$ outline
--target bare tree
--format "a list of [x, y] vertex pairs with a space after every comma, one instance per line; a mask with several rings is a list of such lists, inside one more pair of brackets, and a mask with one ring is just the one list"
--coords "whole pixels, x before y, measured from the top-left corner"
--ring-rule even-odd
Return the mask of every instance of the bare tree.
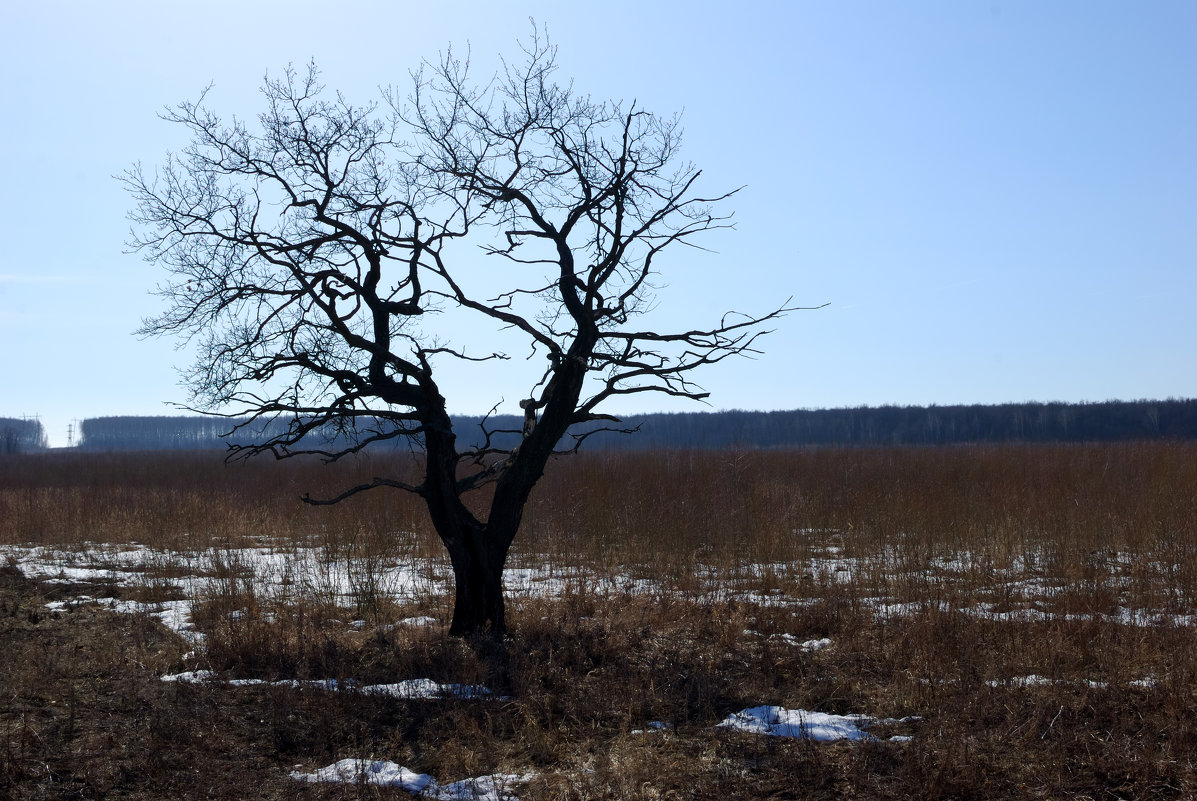
[[[619, 421], [599, 409], [607, 399], [641, 392], [704, 399], [691, 373], [730, 356], [752, 353], [765, 324], [790, 310], [784, 306], [761, 316], [730, 314], [713, 325], [668, 334], [636, 327], [652, 298], [654, 266], [662, 251], [730, 223], [715, 207], [733, 192], [704, 198], [696, 192], [700, 170], [679, 160], [679, 119], [659, 117], [632, 104], [597, 102], [553, 81], [555, 49], [536, 35], [522, 48], [524, 59], [481, 84], [470, 81], [468, 62], [449, 55], [413, 74], [414, 88], [406, 99], [387, 92], [379, 104], [360, 107], [324, 91], [314, 66], [264, 82], [265, 108], [255, 128], [238, 119], [225, 123], [201, 100], [168, 111], [164, 118], [190, 130], [192, 143], [151, 175], [136, 166], [122, 177], [136, 201], [131, 245], [172, 275], [159, 289], [168, 308], [143, 324], [142, 333], [181, 336], [194, 342], [199, 357], [186, 374], [196, 408], [248, 418], [265, 433], [251, 446], [234, 446], [234, 453], [317, 454], [333, 460], [381, 441], [408, 437], [422, 453], [422, 479], [379, 478], [317, 503], [335, 503], [364, 490], [388, 486], [420, 495], [450, 558], [457, 586], [452, 634], [505, 629], [501, 574], [530, 493], [563, 438], [574, 451], [595, 428]], [[538, 378], [530, 379], [521, 430], [501, 432], [486, 427], [484, 444], [461, 448], [437, 380], [447, 363], [506, 359], [505, 353], [471, 355], [442, 329], [440, 338], [425, 328], [431, 312], [466, 313], [525, 337]], [[477, 246], [502, 264], [505, 290], [491, 298], [470, 284]], [[482, 520], [466, 507], [464, 495], [493, 483], [489, 512]], [[516, 447], [499, 446], [499, 432], [519, 437]], [[261, 425], [280, 418], [290, 421], [285, 427]]]

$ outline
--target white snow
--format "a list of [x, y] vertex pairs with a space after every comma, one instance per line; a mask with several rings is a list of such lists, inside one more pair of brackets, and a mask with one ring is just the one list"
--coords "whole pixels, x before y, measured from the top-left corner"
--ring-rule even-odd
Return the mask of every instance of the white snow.
[[161, 602], [154, 604], [141, 604], [133, 602], [122, 602], [113, 606], [114, 610], [124, 612], [145, 612], [157, 618], [169, 629], [175, 632], [191, 643], [195, 644], [203, 641], [204, 635], [196, 630], [192, 621], [191, 612], [192, 605], [190, 601], [179, 600]]
[[821, 638], [817, 639], [811, 639], [800, 643], [799, 647], [805, 651], [813, 651], [822, 649], [831, 645], [833, 641], [829, 638]]
[[[768, 640], [781, 642], [786, 645], [793, 646], [808, 652], [823, 649], [833, 644], [831, 638], [823, 638], [803, 640], [796, 636], [788, 633], [777, 633], [769, 636]], [[744, 633], [751, 636], [761, 636], [758, 632], [747, 629]]]
[[359, 690], [364, 693], [386, 695], [404, 699], [432, 699], [450, 697], [469, 699], [477, 699], [489, 697], [492, 693], [487, 687], [454, 683], [439, 683], [426, 679], [412, 679], [390, 684], [366, 685]]
[[642, 735], [648, 733], [648, 731], [659, 732], [664, 732], [671, 731], [672, 727], [667, 723], [660, 721], [653, 721], [648, 724], [648, 729], [635, 729], [630, 732], [633, 735]]
[[[137, 544], [116, 546], [85, 543], [69, 549], [37, 546], [0, 546], [0, 558], [15, 563], [28, 576], [61, 583], [90, 582], [122, 587], [145, 582], [144, 572], [166, 565], [183, 574], [168, 581], [189, 599], [224, 582], [241, 583], [263, 597], [289, 598], [307, 594], [350, 607], [365, 576], [370, 576], [377, 586], [370, 588], [402, 602], [415, 602], [451, 593], [451, 571], [444, 559], [395, 558], [363, 568], [360, 560], [339, 558], [327, 549], [279, 543], [241, 549], [217, 548], [193, 551], [156, 550]], [[1005, 599], [1002, 606], [983, 602], [956, 604], [945, 601], [900, 602], [887, 598], [864, 599], [882, 619], [941, 611], [1001, 622], [1091, 621], [1133, 626], [1197, 626], [1197, 609], [1154, 610], [1117, 605], [1106, 613], [1073, 613], [1056, 610], [1055, 600], [1070, 587], [1043, 574], [1043, 558], [1032, 552], [1017, 557], [999, 569], [986, 555], [964, 552], [930, 558], [920, 569], [906, 568], [900, 544], [865, 557], [845, 556], [838, 545], [814, 550], [809, 560], [739, 565], [732, 568], [700, 565], [697, 573], [705, 598], [738, 601], [774, 608], [796, 608], [816, 603], [817, 597], [795, 595], [776, 586], [763, 590], [760, 583], [801, 579], [823, 586], [857, 581], [879, 573], [896, 582], [909, 580], [943, 587], [959, 581], [974, 584], [978, 571], [985, 573], [991, 592]], [[598, 593], [667, 594], [672, 590], [661, 582], [624, 575], [608, 576], [579, 565], [555, 564], [547, 558], [509, 567], [504, 574], [505, 593], [514, 601], [531, 597], [552, 597], [584, 589]], [[195, 642], [201, 638], [189, 624], [190, 600], [144, 608], [116, 608], [120, 611], [148, 611], [161, 617], [164, 623]], [[1129, 554], [1112, 554], [1103, 582], [1115, 592], [1126, 585]], [[403, 620], [394, 625], [420, 626], [436, 624], [425, 616]], [[1171, 567], [1153, 562], [1149, 567], [1164, 577]], [[64, 610], [75, 601], [55, 601], [51, 609]], [[233, 579], [212, 578], [232, 573]]]
[[[754, 734], [812, 740], [820, 742], [879, 740], [867, 730], [875, 726], [912, 723], [924, 719], [919, 716], [879, 719], [862, 714], [838, 715], [798, 709], [789, 709], [779, 706], [765, 705], [746, 709], [728, 716], [717, 726]], [[913, 738], [908, 735], [896, 735], [888, 738], [889, 742], [910, 742]]]
[[[261, 679], [232, 679], [222, 682], [232, 687], [248, 687], [265, 686], [318, 689], [333, 692], [344, 690], [374, 695], [387, 695], [406, 700], [432, 700], [445, 698], [484, 699], [493, 697], [491, 690], [483, 686], [452, 683], [441, 683], [425, 678], [420, 678], [385, 684], [364, 685], [352, 680], [340, 681], [333, 679], [296, 680], [292, 679], [269, 682]], [[166, 682], [207, 683], [220, 682], [217, 674], [209, 670], [195, 670], [160, 676], [161, 680]]]
[[748, 708], [727, 717], [717, 726], [744, 732], [825, 742], [840, 740], [860, 740], [875, 739], [865, 729], [877, 722], [874, 718], [863, 715], [837, 715], [804, 710], [794, 710], [769, 705]]
[[994, 687], [1010, 686], [1017, 687], [1035, 687], [1057, 685], [1083, 686], [1093, 689], [1108, 689], [1108, 683], [1093, 680], [1075, 681], [1064, 679], [1055, 679], [1035, 674], [1024, 676], [1015, 676], [1006, 681], [998, 680], [990, 680], [986, 682], [987, 686]]
[[216, 673], [210, 670], [197, 670], [193, 671], [187, 671], [176, 674], [168, 674], [161, 677], [161, 681], [168, 682], [191, 683], [206, 683], [216, 680]]
[[44, 607], [55, 612], [62, 612], [83, 604], [94, 604], [107, 607], [115, 612], [129, 614], [146, 614], [155, 617], [167, 627], [193, 644], [201, 642], [205, 636], [196, 630], [191, 619], [191, 601], [182, 600], [148, 603], [120, 600], [109, 597], [95, 598], [88, 595], [81, 595], [70, 599], [48, 602]]
[[289, 776], [296, 780], [306, 782], [360, 783], [399, 788], [420, 797], [442, 801], [519, 801], [512, 789], [534, 778], [531, 774], [495, 774], [462, 780], [441, 786], [430, 775], [416, 773], [394, 762], [347, 758], [310, 773], [292, 771]]
[[421, 793], [433, 782], [432, 777], [426, 774], [417, 774], [395, 763], [387, 761], [377, 761], [369, 762], [364, 759], [344, 759], [311, 773], [290, 772], [290, 776], [298, 781], [311, 782], [361, 783], [402, 788], [411, 793]]

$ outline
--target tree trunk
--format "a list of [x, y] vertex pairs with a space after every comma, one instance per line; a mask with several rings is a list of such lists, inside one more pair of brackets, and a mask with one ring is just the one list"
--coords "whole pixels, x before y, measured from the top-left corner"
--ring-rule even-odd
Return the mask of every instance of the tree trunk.
[[425, 421], [426, 473], [423, 495], [434, 527], [449, 555], [455, 582], [455, 605], [450, 630], [450, 635], [463, 636], [486, 632], [497, 635], [505, 632], [505, 619], [501, 577], [510, 539], [498, 548], [486, 525], [480, 522], [461, 501], [456, 474], [458, 459], [452, 426], [435, 385], [430, 384], [427, 393], [440, 401], [429, 413], [429, 419]]
[[433, 385], [429, 382], [428, 394], [440, 400], [424, 422], [426, 465], [424, 496], [433, 524], [449, 554], [455, 580], [455, 607], [449, 634], [459, 636], [488, 632], [495, 636], [506, 632], [502, 576], [508, 552], [521, 523], [524, 507], [554, 448], [570, 426], [585, 377], [588, 354], [592, 351], [598, 334], [592, 325], [571, 344], [570, 355], [556, 370], [545, 391], [544, 412], [539, 422], [527, 426], [522, 444], [513, 451], [498, 478], [486, 523], [480, 523], [462, 502], [457, 482], [458, 458], [452, 424]]
[[448, 548], [455, 581], [455, 605], [449, 633], [455, 636], [465, 636], [483, 633], [498, 635], [505, 633], [505, 611], [501, 577], [505, 559], [491, 554], [480, 531], [468, 537], [468, 542]]

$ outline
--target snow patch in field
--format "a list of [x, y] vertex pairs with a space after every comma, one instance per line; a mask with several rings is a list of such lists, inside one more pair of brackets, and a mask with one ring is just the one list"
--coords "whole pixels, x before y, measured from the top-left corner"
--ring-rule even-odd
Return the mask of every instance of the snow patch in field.
[[794, 710], [769, 705], [749, 708], [728, 716], [717, 727], [757, 734], [827, 742], [842, 740], [870, 740], [877, 739], [865, 731], [868, 727], [877, 723], [876, 719], [863, 715], [837, 715], [804, 710]]
[[400, 788], [414, 794], [423, 792], [432, 783], [432, 777], [427, 774], [418, 774], [393, 762], [385, 761], [371, 761], [350, 758], [344, 759], [311, 773], [291, 772], [290, 777], [296, 780], [306, 782], [359, 783]]
[[[395, 557], [364, 565], [362, 559], [340, 558], [327, 548], [298, 546], [264, 546], [180, 551], [154, 549], [141, 545], [84, 544], [80, 547], [0, 546], [0, 558], [16, 564], [26, 576], [49, 581], [123, 587], [149, 583], [170, 585], [187, 600], [151, 605], [131, 605], [104, 599], [55, 600], [48, 608], [60, 612], [79, 602], [107, 603], [117, 611], [148, 612], [193, 643], [203, 639], [190, 623], [190, 601], [216, 589], [251, 587], [261, 597], [287, 598], [310, 596], [352, 607], [366, 575], [374, 589], [402, 603], [416, 603], [452, 592], [452, 574], [445, 560]], [[696, 574], [703, 600], [736, 601], [772, 608], [799, 608], [819, 602], [818, 589], [867, 577], [879, 569], [896, 580], [907, 577], [938, 586], [972, 581], [981, 570], [1002, 602], [957, 603], [930, 599], [915, 602], [881, 597], [861, 599], [882, 619], [941, 613], [954, 613], [1001, 623], [1098, 622], [1140, 627], [1155, 626], [1197, 627], [1197, 615], [1187, 608], [1146, 609], [1115, 605], [1105, 611], [1077, 613], [1059, 607], [1058, 597], [1071, 588], [1059, 579], [1043, 575], [1043, 567], [1032, 554], [1012, 560], [1008, 566], [994, 568], [984, 555], [965, 553], [930, 558], [923, 569], [903, 572], [900, 546], [866, 557], [845, 556], [838, 546], [815, 549], [810, 558], [791, 562], [742, 564], [731, 567], [700, 565]], [[526, 564], [513, 566], [504, 572], [505, 592], [510, 599], [547, 598], [583, 591], [605, 594], [666, 595], [674, 591], [667, 583], [625, 575], [607, 576], [581, 565], [538, 563], [533, 558]], [[1125, 586], [1129, 555], [1112, 554], [1103, 582], [1114, 590]], [[393, 625], [434, 625], [432, 618], [418, 616]], [[1166, 575], [1170, 566], [1152, 563], [1152, 569]], [[798, 592], [796, 581], [820, 586]]]
[[83, 604], [93, 604], [106, 607], [115, 612], [127, 614], [147, 614], [157, 619], [166, 627], [191, 643], [196, 644], [203, 641], [204, 635], [196, 630], [192, 621], [191, 613], [192, 603], [186, 600], [167, 601], [148, 603], [116, 599], [109, 597], [96, 598], [88, 595], [81, 595], [70, 599], [48, 602], [44, 606], [51, 611], [62, 612]]
[[208, 683], [216, 680], [216, 675], [214, 671], [208, 670], [196, 670], [194, 671], [187, 671], [176, 674], [168, 674], [160, 677], [162, 681], [166, 682], [189, 683]]
[[1005, 681], [999, 680], [987, 680], [986, 685], [992, 687], [1012, 686], [1017, 687], [1037, 687], [1059, 685], [1081, 686], [1093, 689], [1108, 689], [1108, 683], [1093, 680], [1075, 681], [1064, 679], [1053, 679], [1035, 674], [1024, 676], [1017, 676]]
[[807, 640], [799, 644], [800, 648], [805, 651], [811, 651], [820, 650], [831, 645], [833, 641], [829, 638], [819, 638]]
[[[482, 686], [453, 683], [441, 683], [425, 678], [400, 681], [396, 683], [364, 685], [352, 680], [340, 681], [336, 679], [298, 680], [282, 680], [270, 682], [260, 679], [233, 679], [221, 682], [232, 687], [255, 687], [262, 686], [317, 689], [334, 692], [343, 690], [373, 695], [385, 695], [405, 700], [430, 700], [453, 698], [473, 700], [493, 697], [491, 689]], [[212, 670], [196, 670], [160, 676], [163, 682], [197, 683], [212, 683], [221, 681]]]
[[[195, 644], [203, 641], [204, 635], [196, 629], [192, 621], [192, 605], [190, 601], [181, 600], [161, 602], [156, 604], [140, 604], [133, 602], [124, 602], [113, 607], [116, 611], [139, 612], [145, 612], [155, 617], [167, 628], [178, 634], [189, 642]], [[119, 606], [124, 606], [132, 608], [116, 608]]]
[[829, 638], [823, 638], [802, 640], [795, 636], [787, 633], [776, 634], [772, 635], [768, 639], [779, 641], [787, 645], [793, 646], [808, 652], [819, 650], [832, 645], [832, 640]]
[[862, 602], [872, 606], [879, 619], [888, 620], [933, 612], [944, 614], [953, 612], [976, 619], [1007, 623], [1084, 622], [1108, 623], [1133, 627], [1197, 627], [1197, 614], [1172, 614], [1140, 609], [1118, 607], [1111, 613], [1078, 613], [1058, 612], [1032, 607], [996, 611], [993, 604], [982, 603], [969, 606], [959, 606], [943, 601], [926, 601], [895, 603], [879, 598], [864, 598]]
[[[860, 714], [848, 715], [838, 715], [798, 709], [794, 710], [778, 706], [765, 705], [749, 708], [729, 716], [717, 726], [748, 733], [825, 742], [833, 742], [842, 740], [859, 741], [877, 741], [881, 739], [867, 731], [873, 727], [914, 723], [924, 719], [919, 716], [879, 719]], [[889, 742], [910, 742], [913, 738], [908, 735], [896, 735], [888, 738]]]
[[360, 688], [361, 693], [388, 695], [403, 699], [434, 699], [451, 697], [466, 699], [477, 699], [490, 697], [493, 693], [488, 688], [477, 685], [467, 685], [456, 683], [440, 683], [426, 679], [412, 679], [390, 684], [367, 685]]
[[467, 779], [440, 786], [430, 775], [417, 773], [390, 761], [372, 761], [348, 758], [344, 759], [311, 773], [292, 771], [289, 776], [298, 781], [313, 783], [321, 782], [363, 784], [398, 788], [421, 797], [443, 801], [519, 801], [512, 788], [531, 780], [532, 774], [497, 774]]

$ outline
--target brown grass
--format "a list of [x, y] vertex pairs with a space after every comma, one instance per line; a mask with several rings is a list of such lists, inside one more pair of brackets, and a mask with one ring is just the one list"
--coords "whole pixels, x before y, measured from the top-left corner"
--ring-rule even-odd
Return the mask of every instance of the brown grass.
[[[406, 797], [386, 788], [296, 784], [286, 774], [298, 764], [306, 772], [346, 756], [389, 759], [445, 782], [494, 771], [536, 774], [520, 798], [1187, 798], [1197, 794], [1197, 628], [1175, 616], [1129, 626], [1127, 609], [1182, 616], [1197, 613], [1197, 444], [1156, 444], [588, 455], [555, 463], [532, 499], [513, 563], [565, 566], [582, 577], [556, 597], [513, 597], [507, 641], [465, 643], [432, 628], [382, 625], [415, 614], [448, 619], [447, 599], [436, 594], [396, 600], [385, 585], [388, 565], [438, 554], [417, 503], [399, 494], [373, 494], [329, 509], [304, 507], [299, 493], [330, 494], [352, 480], [409, 464], [222, 463], [207, 455], [48, 455], [0, 461], [0, 542], [69, 545], [83, 562], [105, 558], [95, 542], [143, 542], [164, 550], [145, 587], [37, 584], [8, 570], [0, 582], [0, 798], [244, 798], [334, 798]], [[220, 546], [204, 564], [205, 594], [194, 613], [207, 645], [197, 653], [146, 615], [116, 615], [86, 604], [51, 613], [44, 603], [81, 592], [148, 599], [170, 597], [182, 567], [167, 554]], [[876, 741], [830, 745], [741, 734], [714, 727], [726, 714], [761, 704], [901, 720], [875, 727]], [[382, 684], [412, 678], [487, 685], [495, 699], [415, 701], [306, 688], [165, 684], [158, 676], [198, 666], [243, 679], [335, 678]], [[236, 547], [263, 544], [316, 547], [328, 563], [351, 561], [357, 581], [349, 597], [265, 587], [238, 558]], [[833, 645], [809, 652], [795, 644], [825, 636]], [[622, 589], [632, 578], [652, 581], [634, 591]]]

